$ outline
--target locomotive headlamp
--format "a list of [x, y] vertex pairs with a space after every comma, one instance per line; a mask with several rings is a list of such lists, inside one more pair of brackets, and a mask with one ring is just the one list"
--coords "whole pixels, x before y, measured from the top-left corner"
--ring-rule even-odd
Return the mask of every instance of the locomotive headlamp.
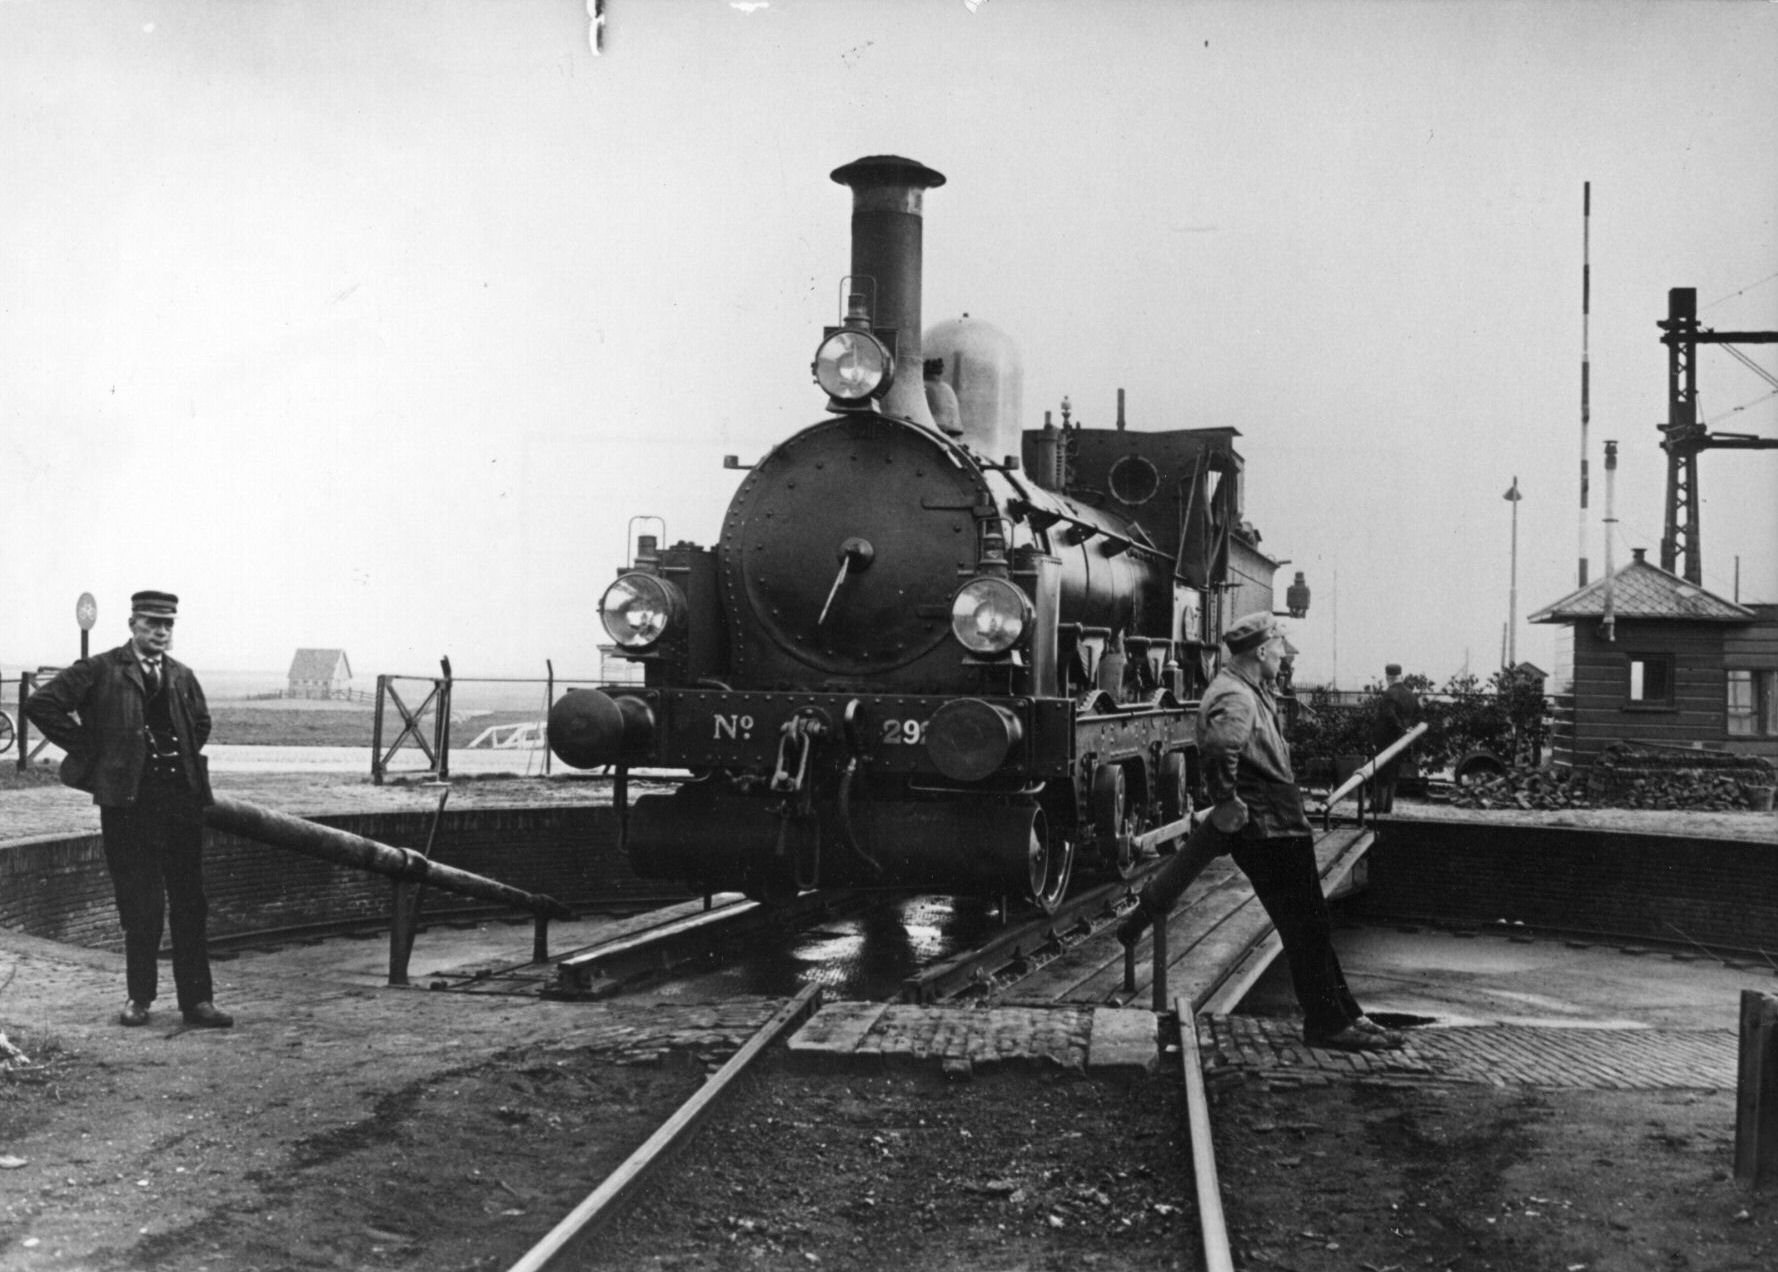
[[999, 654], [1009, 649], [1019, 640], [1030, 620], [1030, 605], [1024, 593], [1011, 583], [999, 578], [985, 577], [973, 579], [959, 590], [952, 603], [951, 622], [953, 634], [973, 654]]
[[868, 331], [856, 329], [840, 329], [829, 334], [817, 349], [813, 365], [814, 379], [831, 398], [844, 402], [860, 402], [885, 393], [893, 379], [893, 358], [884, 344]]
[[604, 593], [599, 604], [601, 621], [612, 640], [624, 649], [645, 650], [682, 623], [686, 609], [683, 595], [675, 585], [655, 575], [637, 572], [622, 574]]

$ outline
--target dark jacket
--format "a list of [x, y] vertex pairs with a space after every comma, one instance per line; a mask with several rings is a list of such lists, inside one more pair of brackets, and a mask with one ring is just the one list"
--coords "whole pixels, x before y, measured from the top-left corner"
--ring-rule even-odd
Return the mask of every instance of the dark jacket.
[[1210, 801], [1220, 803], [1237, 794], [1247, 807], [1249, 820], [1239, 833], [1243, 838], [1273, 838], [1312, 834], [1292, 768], [1290, 752], [1282, 730], [1275, 696], [1267, 686], [1231, 665], [1220, 670], [1206, 690], [1199, 708], [1196, 732]]
[[1420, 705], [1416, 694], [1403, 682], [1398, 681], [1387, 686], [1380, 695], [1376, 714], [1372, 723], [1371, 738], [1373, 748], [1380, 751], [1420, 722]]
[[[68, 752], [59, 769], [62, 784], [92, 793], [96, 804], [115, 807], [133, 805], [146, 767], [148, 752], [145, 710], [147, 691], [138, 659], [131, 645], [127, 644], [75, 663], [30, 696], [24, 713], [50, 741]], [[179, 738], [181, 764], [202, 805], [214, 803], [207, 775], [207, 761], [199, 753], [211, 732], [211, 720], [201, 686], [190, 668], [164, 655], [162, 665], [174, 728]]]

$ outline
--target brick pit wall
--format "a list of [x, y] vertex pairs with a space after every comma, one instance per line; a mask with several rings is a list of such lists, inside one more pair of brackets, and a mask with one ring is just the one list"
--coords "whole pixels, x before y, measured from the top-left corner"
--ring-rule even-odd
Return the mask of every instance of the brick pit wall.
[[[481, 808], [445, 813], [440, 821], [433, 852], [434, 860], [528, 891], [543, 892], [572, 907], [682, 895], [669, 884], [635, 877], [618, 847], [616, 818], [610, 807]], [[206, 830], [205, 871], [212, 935], [355, 919], [388, 920], [393, 883], [386, 877], [338, 865], [215, 830]], [[22, 839], [0, 847], [0, 927], [83, 946], [121, 950], [122, 940], [99, 834]], [[315, 816], [313, 821], [388, 844], [424, 850], [433, 822], [432, 813]], [[478, 900], [429, 888], [424, 906], [430, 914], [458, 905], [486, 905]]]
[[[1778, 945], [1778, 849], [1768, 844], [1557, 828], [1500, 827], [1419, 821], [1380, 822], [1368, 858], [1368, 886], [1341, 906], [1360, 919], [1412, 919], [1478, 927], [1504, 919], [1535, 928], [1750, 950]], [[444, 814], [433, 851], [437, 861], [575, 906], [686, 895], [667, 884], [635, 877], [617, 846], [616, 819], [610, 807], [541, 807], [463, 810]], [[387, 921], [392, 889], [389, 879], [211, 830], [206, 832], [206, 877], [213, 935], [358, 918]], [[84, 946], [122, 948], [99, 835], [26, 839], [0, 846], [0, 927]], [[316, 816], [319, 823], [394, 845], [424, 849], [431, 813]], [[427, 912], [478, 902], [433, 890], [427, 895]]]
[[1415, 820], [1377, 823], [1377, 838], [1368, 853], [1368, 887], [1345, 903], [1347, 913], [1363, 918], [1408, 918], [1479, 927], [1505, 920], [1547, 930], [1751, 950], [1778, 946], [1778, 849], [1769, 844], [1565, 828], [1509, 827]]

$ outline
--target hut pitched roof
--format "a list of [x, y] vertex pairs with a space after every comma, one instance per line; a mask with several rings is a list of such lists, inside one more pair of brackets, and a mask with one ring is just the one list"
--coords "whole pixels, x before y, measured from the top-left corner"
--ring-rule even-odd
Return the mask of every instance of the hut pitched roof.
[[[1753, 621], [1758, 617], [1752, 610], [1718, 596], [1689, 581], [1647, 562], [1639, 553], [1633, 561], [1609, 575], [1612, 588], [1612, 609], [1616, 619], [1678, 619], [1737, 623]], [[1549, 606], [1530, 615], [1526, 621], [1551, 623], [1603, 618], [1607, 577], [1603, 576]]]

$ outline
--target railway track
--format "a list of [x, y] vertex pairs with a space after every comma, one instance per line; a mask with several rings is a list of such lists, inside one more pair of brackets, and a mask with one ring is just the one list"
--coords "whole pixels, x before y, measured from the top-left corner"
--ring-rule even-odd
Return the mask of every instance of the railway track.
[[[898, 997], [905, 1003], [929, 1004], [1004, 1001], [1018, 994], [1019, 985], [1047, 985], [1024, 995], [1044, 1002], [1067, 1001], [1055, 986], [1101, 986], [1106, 975], [1103, 935], [1156, 862], [1147, 862], [1132, 878], [1083, 890], [1055, 913], [1012, 924], [985, 940], [935, 960], [904, 980]], [[1270, 927], [1242, 920], [1243, 911], [1257, 908], [1231, 902], [1220, 879], [1196, 882], [1187, 903], [1196, 905], [1205, 930], [1192, 945], [1218, 960], [1220, 970], [1210, 977], [1181, 977], [1183, 991], [1169, 1000], [1179, 1044], [1165, 1053], [1175, 1058], [1185, 1103], [1193, 1210], [1205, 1272], [1232, 1272], [1234, 1266], [1222, 1203], [1196, 1026], [1199, 1007], [1212, 1003], [1226, 1011], [1270, 959]], [[657, 1166], [704, 1119], [751, 1064], [820, 1007], [821, 988], [808, 984], [682, 1108], [542, 1240], [512, 1265], [513, 1272], [533, 1272], [565, 1266]], [[686, 933], [720, 930], [725, 922], [714, 917], [699, 925], [664, 924], [659, 932], [561, 960], [570, 969], [559, 981], [590, 997], [601, 981], [621, 983], [620, 969], [649, 966], [665, 949], [690, 940], [689, 949], [697, 950], [700, 938]], [[1365, 848], [1365, 836], [1355, 833], [1333, 839], [1324, 858], [1324, 874], [1336, 889], [1343, 886]], [[1123, 969], [1123, 984], [1107, 1001], [1126, 1004], [1140, 993], [1130, 966]], [[1162, 1011], [1165, 992], [1162, 976], [1155, 1009]], [[738, 906], [728, 923], [740, 922], [747, 910]], [[840, 905], [869, 904], [869, 899], [848, 897]]]
[[[900, 923], [911, 893], [858, 892], [812, 895], [791, 906], [766, 907], [735, 897], [713, 898], [699, 911], [683, 903], [668, 914], [631, 914], [619, 935], [540, 963], [524, 962], [436, 980], [430, 987], [480, 993], [510, 993], [567, 1000], [607, 998], [640, 987], [658, 988], [679, 977], [694, 978], [738, 950], [741, 957], [843, 925], [881, 930], [884, 918]], [[1144, 990], [1125, 976], [1120, 950], [1108, 932], [1158, 861], [1149, 860], [1128, 879], [1083, 889], [1056, 913], [998, 922], [980, 939], [957, 943], [904, 977], [891, 996], [906, 1004], [968, 1006], [1132, 1003]], [[723, 1103], [742, 1076], [819, 1009], [825, 989], [805, 982], [761, 1029], [620, 1165], [511, 1266], [518, 1270], [574, 1266], [574, 1257]], [[1179, 1045], [1164, 1052], [1184, 1092], [1192, 1182], [1180, 1179], [1179, 1205], [1199, 1217], [1204, 1266], [1215, 1272], [1231, 1267], [1194, 1023], [1211, 990], [1187, 974], [1177, 996], [1166, 1000], [1179, 1029]], [[1244, 968], [1262, 954], [1266, 931], [1241, 922], [1246, 905], [1214, 870], [1186, 895], [1193, 958], [1214, 958], [1241, 982]], [[1351, 837], [1332, 845], [1326, 869], [1337, 875], [1343, 857], [1362, 847]], [[428, 921], [439, 928], [487, 921], [484, 915], [436, 915]], [[259, 940], [314, 940], [314, 930], [258, 934]]]
[[791, 1032], [819, 1008], [821, 996], [820, 986], [807, 986], [778, 1011], [753, 1037], [608, 1177], [511, 1266], [512, 1272], [535, 1272], [571, 1266], [569, 1262], [599, 1228], [695, 1130], [768, 1047]]
[[[541, 1272], [579, 1266], [605, 1224], [614, 1219], [647, 1185], [727, 1099], [750, 1069], [776, 1044], [786, 1038], [821, 1007], [822, 987], [810, 984], [787, 1003], [689, 1099], [664, 1120], [654, 1133], [510, 1266], [510, 1272]], [[1180, 1046], [1168, 1049], [1177, 1059], [1183, 1092], [1190, 1159], [1190, 1206], [1181, 1187], [1181, 1209], [1195, 1211], [1205, 1272], [1233, 1272], [1234, 1265], [1221, 1200], [1211, 1126], [1194, 1018], [1186, 1001], [1180, 999]]]

